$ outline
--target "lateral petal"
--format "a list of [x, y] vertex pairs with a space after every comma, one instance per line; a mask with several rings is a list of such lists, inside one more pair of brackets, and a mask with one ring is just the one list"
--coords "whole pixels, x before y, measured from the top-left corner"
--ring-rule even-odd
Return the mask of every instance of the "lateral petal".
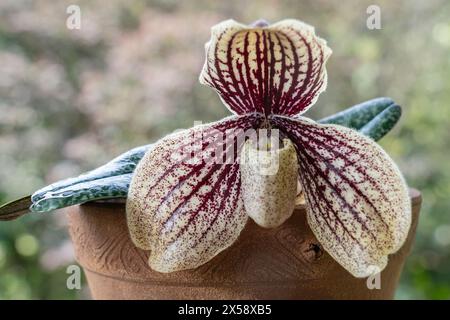
[[361, 135], [354, 130], [337, 125], [323, 125], [301, 117], [294, 119], [282, 117], [274, 117], [272, 122], [282, 129], [296, 146], [299, 163], [299, 172], [301, 183], [306, 195], [307, 211], [307, 218], [310, 226], [317, 238], [329, 254], [346, 269], [356, 277], [365, 277], [382, 270], [387, 264], [389, 254], [396, 252], [404, 242], [407, 236], [411, 221], [411, 206], [406, 184], [398, 168], [382, 148], [370, 139]]
[[169, 272], [195, 268], [207, 262], [221, 251], [228, 247], [236, 240], [247, 221], [247, 215], [244, 210], [240, 189], [239, 157], [237, 153], [244, 141], [245, 130], [252, 128], [259, 120], [256, 116], [233, 116], [215, 123], [194, 127], [168, 136], [157, 142], [138, 164], [131, 182], [127, 202], [127, 219], [131, 237], [136, 246], [150, 251], [149, 264], [153, 269], [162, 272]]

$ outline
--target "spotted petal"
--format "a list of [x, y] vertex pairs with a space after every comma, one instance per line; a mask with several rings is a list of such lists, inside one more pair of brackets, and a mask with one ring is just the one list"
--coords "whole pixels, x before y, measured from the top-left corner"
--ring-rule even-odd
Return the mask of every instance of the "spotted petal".
[[237, 239], [247, 220], [240, 191], [239, 157], [237, 153], [243, 144], [246, 130], [256, 125], [258, 120], [254, 114], [247, 116], [233, 116], [209, 125], [199, 126], [170, 135], [157, 142], [152, 150], [147, 153], [136, 168], [130, 187], [127, 202], [127, 219], [132, 241], [140, 248], [150, 250], [149, 265], [154, 269], [161, 272], [169, 272], [198, 267], [211, 259], [221, 251], [227, 248]]
[[399, 170], [390, 158], [376, 143], [353, 130], [336, 125], [322, 125], [305, 118], [291, 119], [283, 117], [274, 117], [273, 122], [282, 128], [296, 146], [299, 163], [299, 173], [302, 186], [306, 193], [307, 211], [307, 219], [312, 230], [326, 251], [347, 270], [357, 277], [364, 277], [380, 271], [386, 266], [389, 254], [396, 252], [404, 242], [409, 230], [411, 219], [411, 210], [407, 187]]
[[206, 45], [206, 61], [200, 76], [200, 82], [215, 89], [227, 107], [236, 114], [245, 114], [255, 112], [266, 114], [292, 115], [301, 114], [314, 104], [321, 92], [325, 90], [327, 82], [325, 63], [332, 52], [324, 40], [316, 36], [313, 27], [297, 20], [285, 20], [269, 26], [260, 23], [252, 27], [246, 26], [231, 20], [227, 20], [213, 27], [211, 39]]

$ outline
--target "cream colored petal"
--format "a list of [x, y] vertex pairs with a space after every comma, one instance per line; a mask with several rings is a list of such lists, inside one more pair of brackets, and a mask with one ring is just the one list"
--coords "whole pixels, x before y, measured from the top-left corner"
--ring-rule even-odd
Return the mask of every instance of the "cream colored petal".
[[139, 163], [134, 173], [130, 187], [127, 202], [127, 220], [131, 238], [137, 247], [150, 251], [149, 266], [160, 272], [169, 272], [195, 268], [207, 262], [220, 252], [230, 246], [237, 239], [247, 220], [240, 191], [240, 178], [238, 158], [228, 162], [211, 159], [211, 153], [228, 148], [241, 148], [244, 139], [237, 138], [253, 125], [257, 119], [253, 116], [234, 116], [209, 125], [199, 126], [170, 135], [157, 142]]
[[272, 121], [282, 128], [297, 147], [298, 153], [300, 178], [306, 196], [307, 216], [310, 227], [326, 251], [346, 269], [356, 277], [365, 277], [384, 269], [388, 260], [388, 255], [396, 252], [402, 245], [407, 237], [411, 222], [411, 207], [407, 186], [398, 168], [380, 146], [370, 139], [351, 129], [335, 125], [322, 125], [305, 118], [291, 119], [283, 117], [277, 117]]
[[331, 53], [324, 40], [316, 36], [313, 27], [296, 20], [284, 20], [269, 26], [261, 26], [249, 27], [231, 20], [227, 20], [213, 27], [211, 39], [206, 45], [206, 60], [200, 76], [200, 82], [213, 88], [217, 91], [225, 105], [232, 111], [238, 114], [245, 114], [255, 112], [267, 114], [293, 115], [303, 113], [315, 103], [319, 94], [326, 89], [327, 77], [325, 65]]

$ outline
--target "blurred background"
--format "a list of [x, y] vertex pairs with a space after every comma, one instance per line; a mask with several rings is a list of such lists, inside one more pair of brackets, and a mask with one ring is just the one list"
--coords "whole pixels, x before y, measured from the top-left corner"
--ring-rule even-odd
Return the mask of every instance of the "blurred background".
[[[410, 185], [421, 190], [424, 200], [414, 251], [405, 268], [396, 298], [450, 299], [450, 4], [448, 0], [412, 1], [297, 1], [176, 1], [172, 0], [122, 1], [42, 1], [0, 0], [0, 203], [28, 194], [51, 182], [92, 169], [131, 147], [149, 143], [176, 129], [193, 126], [194, 120], [214, 121], [228, 114], [213, 90], [200, 86], [197, 79], [204, 60], [204, 43], [209, 39], [210, 27], [224, 19], [233, 18], [246, 24], [262, 17], [273, 22], [287, 17], [300, 19], [315, 26], [318, 35], [326, 39], [334, 52], [328, 63], [329, 85], [307, 116], [317, 119], [357, 103], [379, 96], [390, 96], [403, 107], [404, 113], [400, 123], [380, 143], [399, 165]], [[0, 224], [0, 299], [64, 299], [89, 298], [87, 290], [67, 290], [66, 285], [66, 267], [74, 262], [72, 248], [66, 232], [64, 213], [55, 212], [47, 215], [28, 215], [19, 220]], [[66, 9], [71, 3], [81, 7], [81, 30], [68, 30]], [[368, 30], [366, 8], [373, 3], [381, 8], [381, 30]]]

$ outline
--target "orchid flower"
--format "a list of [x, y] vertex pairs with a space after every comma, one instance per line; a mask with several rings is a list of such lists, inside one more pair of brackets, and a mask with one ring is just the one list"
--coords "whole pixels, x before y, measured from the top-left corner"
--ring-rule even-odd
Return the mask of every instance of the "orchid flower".
[[[380, 271], [386, 266], [389, 254], [396, 252], [405, 241], [411, 222], [411, 207], [406, 184], [398, 168], [378, 144], [354, 130], [338, 125], [320, 124], [302, 116], [316, 101], [327, 85], [327, 74], [325, 65], [332, 52], [324, 40], [316, 36], [313, 27], [297, 20], [286, 20], [270, 25], [260, 20], [249, 27], [228, 19], [213, 27], [211, 39], [206, 45], [206, 61], [200, 75], [200, 82], [214, 89], [233, 115], [216, 122], [176, 132], [159, 140], [139, 163], [133, 175], [127, 199], [127, 221], [131, 237], [136, 246], [149, 251], [149, 266], [160, 272], [170, 272], [194, 268], [204, 264], [234, 243], [250, 218], [262, 227], [269, 228], [277, 227], [290, 217], [294, 209], [298, 181], [305, 198], [308, 224], [324, 249], [343, 267], [356, 277], [365, 277]], [[261, 172], [257, 159], [277, 157], [279, 167], [276, 173], [267, 175]], [[256, 130], [260, 136], [269, 136], [266, 148], [241, 137], [247, 130]], [[224, 151], [231, 149], [239, 155], [227, 161], [208, 161], [212, 158], [221, 158], [217, 150]], [[281, 138], [274, 141], [270, 135], [271, 130], [279, 130]], [[272, 144], [281, 143], [277, 149]]]

